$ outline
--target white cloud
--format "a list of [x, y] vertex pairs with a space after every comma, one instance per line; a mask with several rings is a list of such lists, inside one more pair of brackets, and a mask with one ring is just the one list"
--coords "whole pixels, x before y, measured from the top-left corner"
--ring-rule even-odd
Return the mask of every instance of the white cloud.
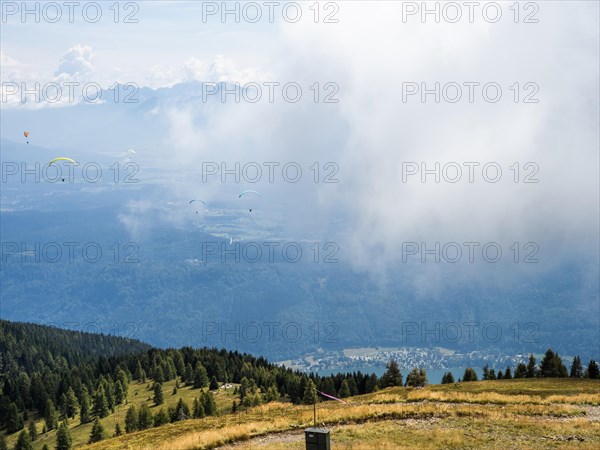
[[77, 44], [69, 49], [61, 58], [59, 62], [59, 66], [55, 73], [56, 77], [80, 77], [87, 76], [95, 72], [95, 68], [92, 62], [94, 58], [94, 54], [91, 47], [86, 45]]
[[212, 61], [206, 61], [193, 57], [188, 58], [181, 67], [155, 65], [150, 68], [150, 74], [146, 76], [144, 84], [152, 88], [171, 87], [176, 84], [187, 81], [214, 82], [224, 82], [244, 84], [250, 82], [260, 82], [268, 79], [273, 76], [270, 71], [259, 67], [250, 67], [240, 68], [233, 60], [222, 55], [216, 55]]
[[[378, 3], [376, 8], [361, 4], [344, 4], [344, 21], [331, 27], [310, 24], [284, 28], [291, 55], [300, 54], [311, 76], [319, 76], [314, 67], [324, 67], [328, 77], [340, 84], [340, 108], [351, 129], [345, 148], [331, 149], [330, 158], [337, 158], [344, 173], [343, 188], [327, 199], [334, 205], [343, 205], [350, 218], [347, 224], [348, 243], [355, 260], [365, 267], [387, 266], [400, 261], [402, 241], [448, 242], [481, 241], [522, 242], [537, 241], [543, 249], [543, 262], [556, 262], [568, 254], [594, 255], [597, 249], [598, 209], [598, 74], [597, 15], [586, 7], [572, 8], [564, 15], [564, 5], [544, 5], [544, 22], [528, 28], [508, 21], [501, 24], [398, 24], [398, 4]], [[404, 161], [449, 162], [498, 162], [504, 169], [502, 183], [402, 183], [400, 175]], [[503, 101], [493, 105], [480, 99], [475, 103], [402, 102], [402, 81], [412, 81], [443, 84], [452, 81], [499, 82], [504, 88]], [[515, 162], [522, 164], [532, 161], [540, 165], [539, 184], [516, 184], [510, 181], [513, 174], [508, 168]], [[510, 85], [535, 81], [540, 87], [538, 104], [513, 103]], [[311, 48], [311, 55], [302, 52]]]

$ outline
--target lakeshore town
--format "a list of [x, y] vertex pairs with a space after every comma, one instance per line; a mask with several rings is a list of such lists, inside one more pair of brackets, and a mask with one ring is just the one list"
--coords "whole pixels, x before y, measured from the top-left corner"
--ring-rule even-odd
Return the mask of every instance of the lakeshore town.
[[439, 347], [427, 348], [422, 348], [400, 347], [402, 348], [357, 348], [334, 351], [325, 351], [315, 354], [307, 355], [276, 363], [296, 370], [322, 372], [335, 372], [354, 371], [359, 367], [361, 371], [371, 370], [377, 371], [385, 369], [386, 364], [394, 358], [402, 368], [409, 368], [418, 367], [428, 369], [440, 370], [458, 367], [482, 367], [487, 363], [490, 367], [503, 368], [516, 366], [519, 362], [527, 362], [528, 354], [511, 354], [495, 351], [491, 349], [460, 352]]

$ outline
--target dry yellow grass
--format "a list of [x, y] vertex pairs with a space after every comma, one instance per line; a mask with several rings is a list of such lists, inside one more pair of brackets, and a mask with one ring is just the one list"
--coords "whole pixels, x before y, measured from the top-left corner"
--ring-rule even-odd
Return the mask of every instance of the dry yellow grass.
[[[589, 418], [588, 412], [593, 411], [600, 416], [599, 404], [599, 383], [578, 383], [576, 390], [567, 379], [558, 386], [555, 381], [529, 380], [531, 395], [521, 381], [514, 390], [515, 384], [488, 384], [493, 390], [485, 391], [486, 383], [475, 383], [467, 389], [463, 385], [445, 387], [433, 386], [420, 390], [393, 388], [367, 395], [348, 399], [348, 405], [331, 402], [320, 403], [318, 409], [318, 422], [334, 429], [332, 438], [336, 449], [374, 448], [565, 448], [577, 442], [577, 448], [600, 447], [600, 417]], [[185, 421], [119, 437], [91, 445], [88, 449], [119, 450], [123, 449], [138, 450], [154, 449], [165, 450], [206, 449], [239, 443], [231, 448], [303, 448], [303, 429], [313, 423], [312, 406], [299, 406], [276, 402], [254, 408], [242, 414]], [[561, 385], [567, 394], [560, 394]], [[507, 392], [499, 392], [506, 385]]]

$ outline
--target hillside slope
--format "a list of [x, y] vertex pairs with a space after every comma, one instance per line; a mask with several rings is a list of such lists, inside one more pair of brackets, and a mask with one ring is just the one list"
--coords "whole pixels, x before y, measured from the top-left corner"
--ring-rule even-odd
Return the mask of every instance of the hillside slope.
[[[597, 448], [600, 443], [600, 382], [588, 380], [546, 379], [477, 382], [438, 386], [429, 386], [424, 389], [389, 388], [375, 393], [351, 398], [346, 405], [334, 402], [321, 403], [318, 407], [318, 423], [331, 428], [332, 449], [447, 448], [571, 448], [575, 441], [580, 449]], [[260, 448], [277, 449], [304, 448], [303, 429], [312, 425], [313, 413], [311, 406], [296, 406], [280, 403], [272, 403], [255, 408], [244, 414], [185, 421], [100, 442], [85, 448], [96, 450], [131, 449], [157, 449]]]

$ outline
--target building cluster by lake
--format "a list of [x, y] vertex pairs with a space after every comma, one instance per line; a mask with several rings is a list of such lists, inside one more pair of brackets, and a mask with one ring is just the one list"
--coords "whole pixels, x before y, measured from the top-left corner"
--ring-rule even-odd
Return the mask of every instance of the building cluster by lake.
[[482, 367], [487, 363], [491, 368], [504, 369], [508, 366], [514, 368], [518, 363], [527, 361], [528, 354], [509, 354], [491, 350], [476, 350], [465, 352], [456, 351], [440, 348], [418, 348], [402, 347], [400, 348], [370, 348], [348, 349], [311, 354], [290, 360], [279, 362], [287, 367], [303, 371], [328, 372], [342, 372], [359, 370], [364, 371], [372, 370], [378, 372], [382, 370], [391, 359], [395, 359], [402, 370], [409, 370], [415, 367], [440, 370], [461, 367]]

